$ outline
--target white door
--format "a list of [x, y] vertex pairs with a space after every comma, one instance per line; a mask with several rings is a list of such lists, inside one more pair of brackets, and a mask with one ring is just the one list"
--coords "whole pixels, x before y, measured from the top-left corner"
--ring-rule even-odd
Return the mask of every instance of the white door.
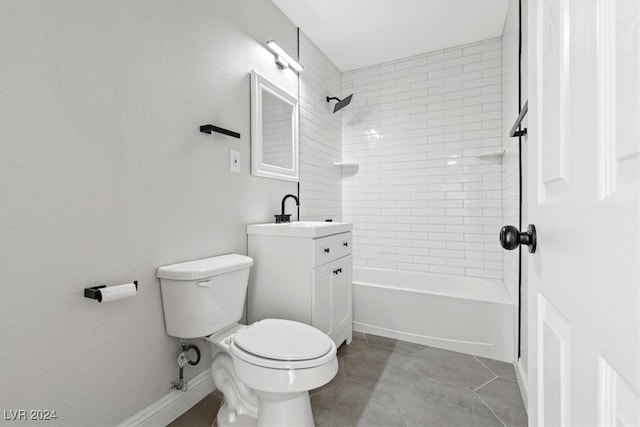
[[529, 338], [529, 417], [531, 425], [558, 426], [636, 426], [640, 425], [640, 141], [640, 1], [597, 0], [543, 1], [529, 0], [529, 136], [522, 149], [528, 149], [527, 223], [535, 223], [538, 233], [538, 251], [528, 256]]

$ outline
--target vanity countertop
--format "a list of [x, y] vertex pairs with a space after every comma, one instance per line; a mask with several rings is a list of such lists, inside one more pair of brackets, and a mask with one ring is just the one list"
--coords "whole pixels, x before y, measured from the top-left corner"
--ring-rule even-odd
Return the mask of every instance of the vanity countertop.
[[296, 221], [298, 222], [281, 223], [251, 224], [247, 226], [247, 234], [252, 235], [270, 235], [295, 237], [318, 238], [341, 233], [351, 231], [353, 227], [352, 222], [332, 222], [310, 221]]

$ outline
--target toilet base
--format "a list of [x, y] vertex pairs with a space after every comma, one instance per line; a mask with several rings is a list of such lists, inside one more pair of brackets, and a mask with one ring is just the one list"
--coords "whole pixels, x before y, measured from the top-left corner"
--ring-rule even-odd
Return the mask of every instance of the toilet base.
[[258, 426], [256, 417], [249, 415], [245, 414], [237, 415], [234, 410], [230, 409], [225, 401], [217, 413], [216, 422], [216, 427], [254, 427]]
[[258, 427], [315, 427], [312, 413], [309, 395], [308, 391], [293, 393], [273, 393], [256, 391], [259, 397], [258, 423]]
[[239, 415], [225, 403], [221, 407], [217, 415], [216, 424], [219, 427], [315, 427], [313, 419], [309, 396], [309, 392], [295, 393], [262, 393], [258, 392], [259, 397], [259, 403], [258, 418], [250, 415], [244, 414]]

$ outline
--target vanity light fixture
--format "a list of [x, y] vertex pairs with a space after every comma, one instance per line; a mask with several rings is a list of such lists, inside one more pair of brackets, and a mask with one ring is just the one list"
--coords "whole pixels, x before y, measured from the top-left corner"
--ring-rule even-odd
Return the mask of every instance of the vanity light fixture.
[[269, 40], [267, 43], [268, 50], [274, 54], [276, 63], [279, 67], [284, 69], [289, 68], [299, 73], [303, 70], [303, 66], [301, 65], [294, 59], [274, 40]]

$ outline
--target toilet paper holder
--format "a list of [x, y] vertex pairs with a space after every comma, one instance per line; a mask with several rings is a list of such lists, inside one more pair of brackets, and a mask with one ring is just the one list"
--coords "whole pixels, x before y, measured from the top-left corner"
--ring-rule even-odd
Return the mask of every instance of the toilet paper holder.
[[[84, 296], [85, 298], [97, 300], [98, 302], [102, 302], [102, 296], [101, 289], [103, 289], [107, 288], [107, 285], [99, 285], [97, 286], [89, 287], [84, 289]], [[137, 292], [138, 286], [138, 281], [136, 280], [132, 282], [135, 286]], [[121, 285], [116, 285], [119, 286]]]

